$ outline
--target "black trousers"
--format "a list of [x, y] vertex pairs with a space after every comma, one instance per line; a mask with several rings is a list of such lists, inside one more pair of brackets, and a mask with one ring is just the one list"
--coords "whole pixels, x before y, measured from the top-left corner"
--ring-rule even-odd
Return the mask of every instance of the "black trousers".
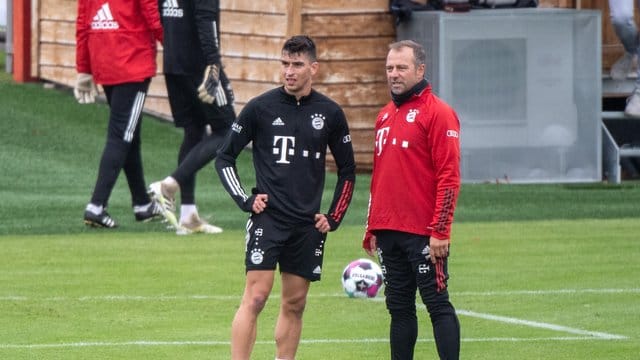
[[143, 173], [143, 167], [141, 153], [141, 127], [142, 113], [150, 80], [150, 79], [140, 82], [103, 86], [110, 109], [106, 143], [101, 158], [96, 182], [91, 200], [93, 204], [107, 207], [110, 196], [121, 170], [124, 170], [131, 194], [132, 206], [148, 204], [151, 200], [146, 191], [146, 184]]
[[396, 360], [410, 360], [414, 358], [414, 351], [418, 330], [416, 311], [416, 292], [417, 290], [430, 315], [435, 342], [440, 359], [458, 359], [460, 347], [460, 327], [454, 307], [450, 302], [447, 287], [448, 274], [447, 267], [447, 259], [439, 259], [434, 265], [429, 258], [429, 237], [397, 231], [376, 231], [378, 257], [383, 269], [385, 286], [386, 306], [391, 316], [390, 335], [391, 359]]
[[[225, 74], [221, 70], [221, 79], [225, 87], [225, 91], [229, 103], [221, 107], [215, 104], [204, 104], [198, 97], [198, 88], [202, 76], [165, 74], [165, 78], [172, 114], [176, 127], [182, 127], [184, 131], [183, 140], [178, 153], [178, 166], [171, 176], [179, 183], [180, 187], [181, 204], [195, 204], [195, 193], [196, 173], [215, 158], [218, 150], [236, 116], [233, 104], [233, 93]], [[207, 126], [211, 129], [211, 133], [207, 134]]]

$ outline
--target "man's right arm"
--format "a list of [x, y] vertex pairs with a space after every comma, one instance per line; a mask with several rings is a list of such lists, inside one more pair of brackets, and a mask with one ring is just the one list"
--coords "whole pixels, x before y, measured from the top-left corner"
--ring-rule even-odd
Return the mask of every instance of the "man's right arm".
[[252, 104], [248, 103], [232, 125], [218, 153], [215, 163], [216, 170], [223, 185], [232, 198], [241, 209], [246, 212], [251, 212], [256, 195], [247, 195], [247, 193], [242, 185], [236, 166], [236, 159], [246, 146], [252, 140], [252, 133], [249, 116], [252, 112], [250, 109]]

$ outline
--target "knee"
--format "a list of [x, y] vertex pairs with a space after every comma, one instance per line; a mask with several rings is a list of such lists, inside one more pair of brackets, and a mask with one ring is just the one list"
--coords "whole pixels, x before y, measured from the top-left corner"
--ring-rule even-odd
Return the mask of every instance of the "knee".
[[184, 130], [184, 132], [183, 136], [185, 139], [189, 139], [193, 141], [200, 141], [203, 137], [205, 133], [205, 127], [199, 124], [192, 123], [190, 124], [185, 126], [183, 130]]
[[427, 310], [431, 318], [436, 318], [440, 316], [455, 315], [455, 310], [452, 304], [448, 301], [431, 302], [426, 304]]
[[306, 297], [295, 297], [297, 298], [283, 299], [281, 306], [283, 311], [292, 315], [298, 318], [302, 318], [306, 305]]
[[257, 294], [248, 298], [245, 302], [245, 306], [247, 306], [251, 312], [255, 314], [259, 314], [264, 308], [266, 304], [268, 299], [268, 295], [261, 294]]
[[388, 307], [387, 309], [392, 319], [397, 319], [395, 320], [404, 319], [412, 319], [416, 318], [416, 308], [414, 304], [408, 304], [405, 306], [400, 306]]

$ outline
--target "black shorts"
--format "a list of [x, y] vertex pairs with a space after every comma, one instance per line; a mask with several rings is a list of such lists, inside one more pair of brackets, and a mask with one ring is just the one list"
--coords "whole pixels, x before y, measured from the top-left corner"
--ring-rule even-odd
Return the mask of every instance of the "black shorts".
[[165, 79], [172, 116], [176, 127], [184, 127], [193, 123], [204, 125], [209, 125], [213, 132], [224, 129], [223, 134], [231, 126], [236, 116], [233, 104], [234, 99], [232, 91], [225, 74], [221, 70], [221, 78], [226, 86], [225, 94], [227, 94], [228, 104], [224, 106], [220, 107], [215, 104], [207, 104], [202, 102], [199, 98], [197, 89], [202, 80], [200, 76], [187, 75], [165, 74]]
[[415, 307], [415, 295], [418, 290], [424, 303], [428, 305], [438, 303], [448, 303], [449, 298], [447, 290], [448, 273], [447, 259], [438, 259], [437, 264], [432, 263], [429, 256], [429, 237], [427, 236], [388, 230], [374, 231], [377, 238], [377, 252], [384, 276], [386, 301], [388, 309], [410, 307]]
[[264, 212], [260, 214], [252, 214], [247, 223], [245, 264], [247, 271], [254, 270], [275, 270], [277, 263], [280, 271], [297, 275], [311, 281], [318, 281], [321, 277], [323, 258], [325, 247], [326, 234], [319, 232], [313, 224], [305, 225], [285, 225], [277, 222], [269, 215]]

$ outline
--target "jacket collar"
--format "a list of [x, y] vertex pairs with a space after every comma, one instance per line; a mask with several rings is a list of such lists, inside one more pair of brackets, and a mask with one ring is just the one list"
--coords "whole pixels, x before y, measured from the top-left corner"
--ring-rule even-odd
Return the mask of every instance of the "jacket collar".
[[398, 107], [411, 99], [415, 95], [420, 95], [421, 92], [426, 89], [429, 84], [426, 79], [422, 79], [422, 80], [412, 87], [411, 89], [404, 93], [398, 95], [391, 93], [392, 100], [395, 104]]

